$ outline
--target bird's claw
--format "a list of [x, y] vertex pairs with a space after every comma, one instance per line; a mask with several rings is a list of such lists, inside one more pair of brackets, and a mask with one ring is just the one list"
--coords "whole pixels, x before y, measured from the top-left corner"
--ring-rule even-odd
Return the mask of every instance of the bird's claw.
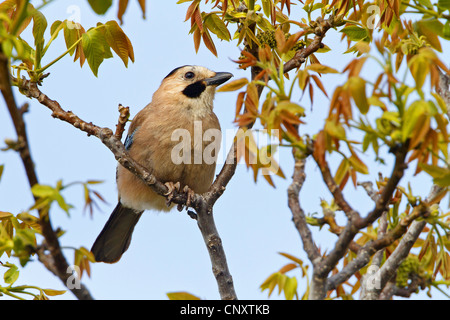
[[[169, 206], [171, 205], [174, 194], [175, 191], [179, 193], [180, 191], [181, 185], [180, 187], [180, 182], [175, 183], [171, 182], [166, 182], [165, 185], [168, 189], [169, 190], [165, 194], [167, 197], [166, 203], [168, 207]], [[184, 187], [182, 192], [186, 195], [186, 202], [185, 204], [186, 208], [190, 207], [193, 198], [195, 194], [195, 192], [186, 185]], [[182, 212], [183, 206], [183, 205], [178, 203], [177, 209]]]
[[[183, 189], [183, 193], [185, 193], [186, 197], [186, 205], [185, 203], [186, 209], [190, 207], [192, 200], [192, 199], [194, 196], [195, 192], [186, 185]], [[182, 211], [183, 210], [183, 206], [182, 204], [178, 204], [177, 209], [178, 211]]]
[[174, 194], [175, 189], [178, 193], [180, 190], [180, 182], [175, 183], [175, 184], [172, 182], [166, 182], [164, 185], [167, 187], [168, 191], [168, 192], [164, 194], [168, 197], [167, 198], [166, 204], [169, 208], [169, 205], [170, 207]]

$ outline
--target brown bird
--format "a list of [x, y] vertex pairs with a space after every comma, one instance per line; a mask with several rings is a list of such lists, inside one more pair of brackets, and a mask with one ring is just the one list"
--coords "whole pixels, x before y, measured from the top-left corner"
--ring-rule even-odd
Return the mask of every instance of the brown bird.
[[[213, 182], [220, 137], [220, 124], [213, 110], [213, 101], [216, 87], [231, 78], [233, 74], [226, 72], [214, 72], [202, 66], [182, 66], [171, 71], [163, 80], [159, 88], [153, 95], [152, 101], [135, 116], [129, 128], [125, 142], [125, 146], [132, 158], [145, 167], [160, 181], [166, 184], [171, 192], [174, 188], [189, 193], [205, 193]], [[156, 193], [140, 179], [119, 164], [116, 177], [117, 182], [119, 201], [103, 229], [97, 238], [91, 250], [98, 262], [115, 263], [129, 247], [133, 230], [144, 210], [169, 211], [172, 206], [168, 206], [166, 198]], [[211, 143], [215, 144], [212, 152], [203, 157]], [[205, 136], [214, 136], [216, 141], [210, 142]]]

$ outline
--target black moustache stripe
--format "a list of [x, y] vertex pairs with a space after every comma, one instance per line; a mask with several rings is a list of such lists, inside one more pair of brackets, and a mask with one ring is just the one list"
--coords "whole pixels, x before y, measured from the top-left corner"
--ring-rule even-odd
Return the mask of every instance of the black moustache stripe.
[[182, 92], [184, 95], [190, 98], [198, 98], [206, 88], [206, 83], [205, 85], [204, 81], [198, 81], [194, 83], [187, 86]]

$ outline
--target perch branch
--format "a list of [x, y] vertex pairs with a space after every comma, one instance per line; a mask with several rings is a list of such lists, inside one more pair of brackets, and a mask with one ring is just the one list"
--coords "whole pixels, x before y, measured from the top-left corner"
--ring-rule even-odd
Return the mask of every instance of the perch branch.
[[[40, 91], [37, 84], [23, 78], [20, 83], [20, 87], [23, 93], [29, 97], [37, 100], [52, 111], [52, 116], [66, 122], [88, 134], [88, 136], [92, 135], [100, 139], [105, 146], [109, 148], [114, 155], [116, 159], [120, 164], [142, 180], [158, 194], [167, 197], [167, 187], [153, 175], [149, 169], [144, 167], [131, 158], [120, 139], [118, 138], [121, 134], [121, 125], [119, 119], [118, 130], [115, 135], [110, 128], [102, 128], [92, 123], [85, 122], [72, 112], [64, 110], [57, 101], [51, 99]], [[231, 178], [234, 172], [231, 165], [225, 165], [215, 182], [210, 188], [208, 192], [203, 195], [195, 194], [191, 196], [190, 206], [196, 210], [197, 214], [197, 222], [204, 239], [210, 255], [213, 271], [216, 278], [220, 294], [222, 299], [237, 299], [234, 289], [232, 278], [229, 272], [221, 240], [214, 223], [212, 212], [212, 208], [207, 206], [213, 202], [211, 199], [217, 200], [223, 192], [226, 184]], [[181, 205], [186, 205], [187, 200], [187, 195], [183, 193], [174, 192], [171, 202]], [[126, 114], [125, 110], [122, 114]]]

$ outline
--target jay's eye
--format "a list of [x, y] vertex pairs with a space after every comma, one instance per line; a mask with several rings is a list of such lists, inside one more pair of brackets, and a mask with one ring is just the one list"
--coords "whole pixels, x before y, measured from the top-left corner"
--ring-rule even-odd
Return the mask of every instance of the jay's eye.
[[187, 79], [191, 79], [194, 78], [195, 74], [192, 72], [188, 72], [185, 74], [185, 78]]

